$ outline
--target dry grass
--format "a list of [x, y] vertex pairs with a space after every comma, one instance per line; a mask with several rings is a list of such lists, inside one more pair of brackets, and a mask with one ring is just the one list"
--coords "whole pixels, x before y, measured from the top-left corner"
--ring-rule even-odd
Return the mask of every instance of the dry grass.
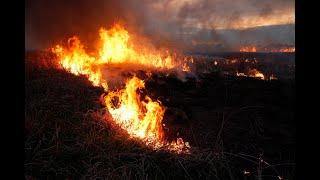
[[[25, 130], [25, 178], [48, 179], [260, 179], [269, 179], [266, 173], [274, 165], [258, 164], [260, 159], [249, 157], [237, 152], [225, 152], [224, 144], [226, 140], [223, 134], [228, 133], [226, 126], [231, 126], [232, 115], [237, 113], [231, 111], [228, 116], [218, 110], [223, 120], [217, 128], [219, 136], [211, 131], [203, 129], [203, 134], [199, 136], [199, 129], [195, 128], [188, 133], [193, 136], [193, 145], [206, 141], [210, 142], [207, 147], [195, 148], [190, 155], [181, 155], [173, 154], [163, 151], [152, 151], [137, 140], [131, 139], [121, 130], [107, 120], [105, 109], [99, 104], [99, 97], [103, 93], [103, 89], [92, 87], [84, 77], [77, 77], [63, 71], [53, 69], [34, 68], [26, 69]], [[247, 167], [253, 167], [250, 175], [244, 175], [243, 163]], [[271, 171], [270, 179], [274, 179], [279, 174], [284, 173]], [[294, 171], [289, 169], [285, 178], [291, 179]], [[192, 121], [189, 126], [194, 127]], [[198, 126], [205, 127], [204, 123]], [[292, 164], [287, 166], [292, 167]]]

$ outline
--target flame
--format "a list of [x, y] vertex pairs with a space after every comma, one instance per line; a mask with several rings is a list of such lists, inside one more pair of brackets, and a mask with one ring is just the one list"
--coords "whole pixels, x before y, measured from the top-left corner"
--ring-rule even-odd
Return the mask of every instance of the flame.
[[[265, 80], [265, 75], [261, 72], [256, 69], [250, 69], [248, 73], [249, 74], [247, 74], [240, 72], [236, 72], [236, 76], [249, 77], [247, 76], [256, 78], [260, 79]], [[275, 78], [275, 76], [271, 75], [273, 76], [269, 78]]]
[[257, 48], [254, 46], [245, 46], [240, 48], [240, 52], [257, 52]]
[[189, 64], [193, 64], [194, 62], [193, 58], [192, 57], [188, 58], [189, 57], [184, 57], [182, 64], [182, 71], [185, 72], [191, 72], [191, 69]]
[[74, 36], [68, 40], [68, 48], [58, 45], [51, 49], [57, 56], [59, 60], [59, 64], [66, 70], [71, 73], [77, 75], [83, 75], [87, 76], [94, 86], [102, 86], [108, 94], [104, 97], [104, 102], [115, 123], [128, 132], [131, 137], [138, 138], [155, 149], [164, 148], [179, 153], [183, 152], [188, 153], [190, 147], [189, 143], [180, 138], [170, 143], [165, 140], [162, 121], [165, 111], [165, 109], [159, 101], [154, 101], [148, 96], [141, 97], [136, 91], [145, 87], [144, 81], [136, 77], [131, 78], [126, 83], [125, 88], [117, 91], [108, 91], [108, 85], [106, 77], [102, 75], [102, 69], [105, 64], [132, 65], [137, 65], [147, 67], [168, 69], [177, 68], [183, 71], [191, 71], [188, 62], [193, 63], [193, 59], [185, 59], [180, 63], [174, 63], [174, 58], [167, 53], [153, 48], [147, 45], [138, 45], [133, 42], [128, 31], [120, 25], [116, 24], [109, 30], [100, 27], [100, 46], [94, 56], [88, 54], [85, 50], [78, 37]]
[[295, 47], [288, 47], [272, 48], [263, 48], [258, 49], [257, 47], [253, 46], [242, 46], [244, 47], [240, 47], [240, 52], [288, 52], [286, 53], [291, 52], [295, 52]]
[[265, 78], [264, 74], [259, 71], [256, 69], [253, 69], [249, 70], [249, 76], [252, 77], [258, 78], [264, 80]]
[[109, 31], [101, 27], [100, 30], [101, 47], [99, 51], [100, 59], [101, 63], [106, 63], [119, 64], [121, 63], [142, 65], [150, 67], [163, 68], [171, 68], [176, 67], [172, 58], [168, 53], [160, 52], [149, 46], [149, 47], [146, 46], [140, 47], [136, 44], [130, 43], [130, 36], [127, 30], [118, 24], [115, 24]]
[[182, 69], [183, 67], [182, 71], [186, 72], [190, 72], [191, 71], [189, 66], [185, 63], [184, 62]]
[[295, 52], [295, 47], [284, 47], [286, 48], [272, 49], [271, 52], [288, 52], [286, 53], [291, 52]]
[[68, 41], [69, 49], [61, 47], [63, 46], [58, 45], [54, 48], [52, 48], [52, 52], [56, 54], [58, 56], [59, 60], [59, 64], [65, 69], [71, 73], [77, 75], [86, 75], [90, 81], [91, 81], [94, 86], [102, 86], [106, 91], [108, 88], [107, 82], [102, 78], [101, 70], [100, 69], [96, 64], [96, 60], [95, 58], [90, 56], [85, 52], [84, 47], [81, 43], [78, 37], [74, 36], [71, 39], [70, 37]]
[[[133, 77], [127, 81], [125, 88], [119, 91], [109, 92], [105, 97], [105, 103], [114, 121], [121, 127], [126, 130], [131, 137], [139, 138], [147, 144], [147, 145], [151, 145], [154, 149], [158, 149], [165, 146], [169, 150], [179, 152], [187, 152], [190, 147], [188, 143], [183, 141], [183, 139], [179, 138], [174, 142], [169, 143], [165, 141], [162, 121], [165, 110], [160, 101], [153, 101], [149, 96], [145, 96], [143, 100], [141, 100], [142, 97], [136, 91], [145, 87], [144, 81], [136, 77]], [[117, 102], [114, 100], [117, 99]]]
[[[128, 133], [134, 137], [140, 138], [149, 142], [157, 142], [163, 140], [162, 120], [165, 110], [161, 105], [161, 103], [156, 101], [152, 101], [150, 97], [146, 96], [143, 101], [139, 100], [142, 98], [136, 93], [138, 89], [144, 88], [144, 81], [135, 77], [134, 77], [127, 81], [125, 89], [119, 91], [111, 92], [105, 97], [105, 103], [109, 111], [112, 116], [114, 121], [118, 124], [124, 129], [126, 129]], [[115, 98], [119, 98], [118, 104], [114, 104], [113, 99]]]

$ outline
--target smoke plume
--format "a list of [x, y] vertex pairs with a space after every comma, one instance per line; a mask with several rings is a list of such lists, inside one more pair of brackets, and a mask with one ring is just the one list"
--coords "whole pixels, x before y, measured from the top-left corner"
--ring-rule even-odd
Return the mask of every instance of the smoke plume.
[[[62, 0], [27, 0], [25, 22], [26, 49], [41, 49], [49, 47], [58, 42], [73, 35], [79, 35], [85, 44], [94, 44], [97, 39], [98, 29], [102, 26], [108, 28], [115, 22], [121, 21], [129, 30], [142, 35], [151, 39], [156, 47], [178, 48], [187, 51], [197, 51], [202, 50], [211, 51], [230, 50], [242, 44], [251, 43], [255, 44], [279, 43], [279, 36], [278, 32], [281, 32], [281, 43], [288, 44], [294, 44], [294, 25], [295, 21], [294, 6], [294, 0], [271, 0], [267, 1], [255, 0], [141, 0], [70, 0], [66, 1]], [[292, 25], [278, 26], [283, 24], [290, 24]]]

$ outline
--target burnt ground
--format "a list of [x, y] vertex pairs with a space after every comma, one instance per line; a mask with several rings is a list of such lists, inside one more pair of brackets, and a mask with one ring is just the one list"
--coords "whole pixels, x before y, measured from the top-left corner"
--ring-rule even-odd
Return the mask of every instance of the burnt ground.
[[[207, 148], [222, 152], [241, 153], [257, 157], [261, 156], [266, 161], [273, 164], [293, 164], [295, 160], [295, 134], [296, 130], [295, 125], [294, 109], [295, 105], [295, 85], [294, 80], [289, 80], [263, 81], [252, 78], [234, 77], [224, 77], [216, 73], [210, 73], [202, 76], [198, 81], [194, 80], [190, 80], [183, 83], [174, 77], [155, 77], [151, 79], [147, 85], [149, 91], [155, 94], [154, 97], [160, 97], [161, 101], [168, 108], [165, 115], [164, 121], [171, 127], [171, 132], [167, 132], [170, 136], [177, 137], [177, 134], [185, 139], [195, 146], [203, 149]], [[280, 172], [283, 167], [277, 167]], [[285, 166], [284, 171], [289, 170]]]
[[[105, 109], [98, 100], [103, 92], [101, 88], [94, 87], [83, 77], [75, 76], [64, 71], [27, 65], [25, 83], [26, 92], [25, 101], [25, 178], [30, 179], [82, 179], [92, 178], [115, 179], [277, 179], [279, 174], [285, 179], [295, 179], [295, 119], [294, 115], [295, 101], [295, 81], [287, 80], [264, 81], [250, 78], [228, 77], [222, 76], [218, 73], [210, 73], [204, 74], [197, 80], [193, 79], [183, 82], [174, 76], [157, 74], [146, 80], [146, 91], [154, 100], [159, 99], [167, 108], [164, 119], [168, 139], [180, 137], [189, 142], [193, 148], [191, 155], [178, 155], [162, 151], [155, 152], [146, 147], [138, 141], [128, 138], [125, 133], [105, 120]], [[244, 170], [251, 173], [244, 175]]]

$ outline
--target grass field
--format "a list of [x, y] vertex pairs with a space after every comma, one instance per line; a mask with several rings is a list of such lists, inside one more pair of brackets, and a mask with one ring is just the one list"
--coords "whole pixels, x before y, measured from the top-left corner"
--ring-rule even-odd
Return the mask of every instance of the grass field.
[[127, 134], [112, 123], [105, 108], [98, 100], [103, 92], [102, 88], [93, 87], [85, 77], [75, 76], [62, 70], [35, 67], [27, 64], [26, 69], [25, 90], [25, 179], [279, 179], [279, 175], [285, 179], [295, 179], [295, 120], [294, 116], [295, 98], [295, 86], [294, 81], [264, 81], [248, 78], [227, 78], [214, 74], [203, 75], [200, 82], [191, 80], [183, 82], [172, 76], [165, 76], [155, 75], [146, 81], [146, 89], [152, 98], [161, 100], [167, 109], [164, 119], [170, 130], [165, 132], [169, 138], [182, 137], [191, 144], [192, 148], [191, 154], [175, 154], [160, 150], [153, 151], [137, 140], [128, 138]]

